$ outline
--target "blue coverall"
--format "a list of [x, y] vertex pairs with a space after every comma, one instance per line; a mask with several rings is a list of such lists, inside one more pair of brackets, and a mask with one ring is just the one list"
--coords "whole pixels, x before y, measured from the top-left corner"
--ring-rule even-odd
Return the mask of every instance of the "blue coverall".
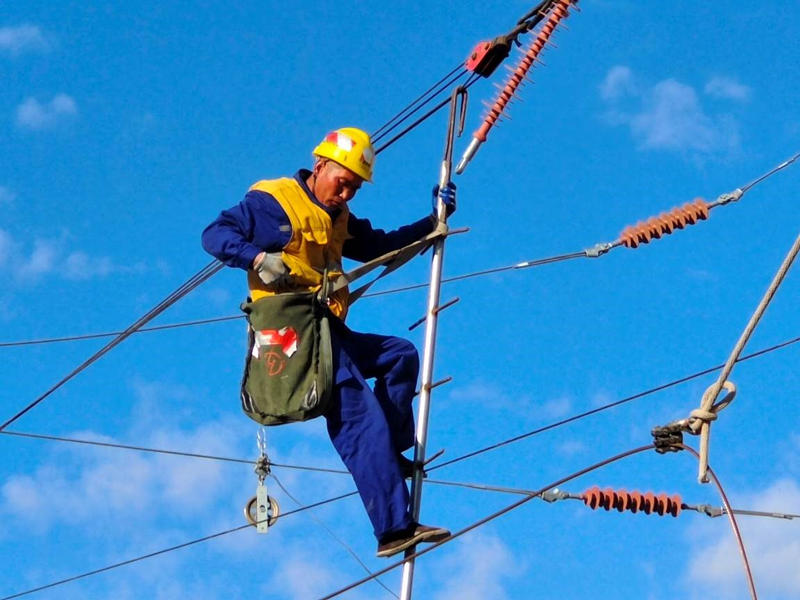
[[[334, 370], [334, 386], [329, 407], [325, 415], [329, 436], [354, 480], [379, 542], [414, 525], [409, 510], [409, 494], [397, 460], [400, 453], [414, 444], [414, 426], [412, 404], [419, 368], [418, 352], [411, 342], [397, 337], [353, 332], [339, 319], [331, 316], [331, 327]], [[227, 265], [247, 270], [260, 252], [280, 252], [291, 237], [290, 220], [273, 195], [260, 191], [250, 191], [238, 205], [222, 212], [203, 232], [202, 241], [204, 249]], [[343, 256], [363, 262], [404, 246], [430, 233], [435, 225], [428, 217], [389, 233], [373, 228], [368, 220], [356, 218], [351, 212], [347, 224], [350, 237], [343, 246]], [[311, 173], [301, 169], [294, 176], [309, 198], [335, 219], [338, 209], [322, 206], [304, 183]], [[366, 382], [375, 377], [374, 391]]]

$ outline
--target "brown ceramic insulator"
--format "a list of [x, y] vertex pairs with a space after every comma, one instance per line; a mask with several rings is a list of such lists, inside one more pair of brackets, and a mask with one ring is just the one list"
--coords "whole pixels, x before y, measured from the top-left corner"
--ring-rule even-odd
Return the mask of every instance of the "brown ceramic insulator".
[[561, 20], [569, 15], [569, 6], [578, 0], [559, 0], [553, 6], [545, 23], [515, 68], [510, 74], [504, 86], [499, 92], [494, 104], [490, 107], [482, 125], [474, 132], [473, 137], [481, 142], [485, 141], [489, 131], [499, 117], [503, 114], [508, 103], [513, 97], [535, 61]]
[[585, 505], [593, 509], [604, 508], [607, 512], [614, 508], [619, 512], [630, 511], [635, 513], [640, 511], [646, 514], [657, 514], [661, 516], [668, 514], [676, 517], [680, 514], [682, 507], [682, 501], [679, 495], [668, 496], [664, 493], [657, 495], [651, 492], [642, 493], [637, 491], [615, 490], [608, 488], [602, 490], [596, 486], [585, 491], [581, 496]]
[[693, 225], [700, 221], [708, 218], [710, 209], [709, 204], [701, 198], [697, 198], [692, 202], [681, 206], [624, 229], [620, 235], [619, 241], [628, 248], [636, 248], [641, 244], [649, 243], [653, 239], [658, 239], [663, 235], [669, 235], [676, 229], [682, 229], [689, 225]]

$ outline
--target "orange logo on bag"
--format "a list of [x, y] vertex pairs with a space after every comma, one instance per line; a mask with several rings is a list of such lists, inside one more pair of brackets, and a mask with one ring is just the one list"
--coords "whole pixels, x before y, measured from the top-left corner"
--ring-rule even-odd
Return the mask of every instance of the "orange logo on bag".
[[283, 371], [286, 365], [286, 359], [278, 353], [273, 351], [265, 352], [265, 363], [267, 374], [271, 377], [278, 375]]
[[[285, 369], [286, 359], [291, 357], [298, 350], [299, 338], [296, 331], [289, 326], [276, 330], [261, 330], [255, 331], [255, 343], [253, 349], [253, 356], [258, 359], [263, 354], [264, 362], [267, 373], [270, 377], [278, 375]], [[261, 348], [270, 348], [262, 352]], [[279, 346], [280, 350], [272, 349]]]

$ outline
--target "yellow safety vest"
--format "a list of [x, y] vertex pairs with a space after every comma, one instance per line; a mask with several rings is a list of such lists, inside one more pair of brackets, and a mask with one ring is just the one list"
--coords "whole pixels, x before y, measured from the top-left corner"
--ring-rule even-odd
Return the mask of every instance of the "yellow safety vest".
[[[330, 282], [342, 274], [342, 250], [345, 240], [349, 238], [347, 227], [349, 211], [345, 204], [334, 222], [327, 212], [312, 201], [297, 181], [291, 177], [272, 180], [262, 180], [252, 186], [249, 191], [261, 191], [271, 194], [287, 214], [292, 230], [291, 238], [283, 248], [282, 260], [287, 265], [294, 288], [316, 292], [321, 289], [323, 272], [327, 268]], [[344, 320], [348, 307], [349, 289], [345, 287], [330, 295], [329, 308], [334, 314]], [[269, 290], [254, 271], [250, 270], [247, 276], [252, 301], [277, 293]]]

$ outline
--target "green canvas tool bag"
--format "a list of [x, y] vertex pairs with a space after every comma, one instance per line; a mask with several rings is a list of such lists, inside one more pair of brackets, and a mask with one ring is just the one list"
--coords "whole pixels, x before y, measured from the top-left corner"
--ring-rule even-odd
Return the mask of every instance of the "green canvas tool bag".
[[274, 425], [307, 420], [323, 414], [328, 402], [332, 385], [332, 350], [327, 308], [319, 301], [315, 292], [278, 294], [242, 304], [242, 309], [247, 315], [249, 324], [248, 349], [241, 389], [241, 399], [244, 412], [254, 420], [264, 425]]

